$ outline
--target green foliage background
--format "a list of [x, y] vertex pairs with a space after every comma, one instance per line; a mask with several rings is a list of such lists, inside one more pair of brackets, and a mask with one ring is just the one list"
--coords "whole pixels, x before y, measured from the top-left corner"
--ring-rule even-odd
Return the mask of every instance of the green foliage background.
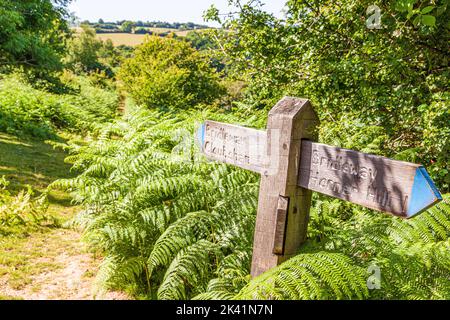
[[[69, 190], [84, 209], [72, 225], [82, 228], [85, 241], [105, 256], [97, 278], [104, 288], [125, 289], [136, 296], [151, 299], [450, 299], [450, 207], [449, 198], [414, 219], [406, 221], [323, 196], [314, 195], [307, 241], [295, 257], [255, 279], [249, 276], [259, 181], [256, 174], [222, 164], [207, 162], [198, 151], [194, 136], [199, 123], [207, 119], [264, 129], [268, 111], [284, 94], [309, 98], [321, 119], [320, 142], [424, 164], [443, 194], [449, 191], [450, 126], [448, 80], [448, 57], [449, 13], [447, 1], [396, 0], [376, 2], [382, 12], [380, 29], [367, 29], [367, 8], [373, 1], [289, 0], [285, 19], [278, 19], [262, 10], [260, 1], [228, 1], [237, 8], [235, 14], [221, 15], [215, 7], [206, 12], [206, 17], [220, 22], [224, 28], [206, 34], [190, 36], [187, 40], [151, 37], [131, 54], [98, 41], [90, 30], [67, 39], [67, 24], [64, 20], [66, 1], [0, 1], [0, 131], [46, 138], [61, 130], [90, 136], [65, 143], [51, 142], [71, 152], [67, 160], [79, 174], [76, 178], [56, 181], [49, 187]], [[17, 197], [10, 197], [4, 183], [0, 181], [0, 223], [5, 225], [45, 221], [45, 209], [25, 191]], [[381, 268], [380, 290], [368, 290], [372, 267]], [[27, 14], [32, 8], [38, 15], [29, 21]], [[202, 50], [197, 52], [189, 43]]]
[[[51, 186], [74, 191], [76, 199], [87, 208], [74, 223], [85, 230], [86, 241], [107, 255], [98, 276], [99, 281], [108, 288], [121, 288], [150, 299], [361, 299], [449, 299], [449, 267], [450, 204], [448, 200], [414, 219], [407, 221], [329, 198], [315, 197], [312, 210], [307, 243], [301, 248], [298, 255], [280, 266], [251, 281], [249, 276], [259, 179], [255, 174], [223, 164], [205, 162], [192, 139], [196, 122], [209, 119], [232, 123], [240, 122], [245, 114], [233, 113], [220, 114], [214, 109], [178, 114], [161, 114], [143, 109], [139, 109], [122, 120], [103, 129], [99, 140], [87, 146], [72, 145], [72, 154], [68, 159], [76, 169], [84, 172], [76, 178], [57, 181]], [[367, 281], [371, 273], [367, 271], [372, 264], [381, 268], [381, 290], [367, 290]], [[259, 115], [241, 124], [255, 125]]]
[[57, 131], [62, 129], [76, 133], [85, 133], [95, 130], [97, 124], [110, 120], [116, 115], [119, 98], [117, 92], [94, 86], [92, 80], [87, 77], [78, 77], [67, 72], [62, 78], [65, 83], [66, 94], [56, 94], [34, 87], [24, 78], [23, 74], [16, 74], [5, 76], [0, 76], [0, 131], [19, 135], [24, 134], [42, 138], [54, 138]]
[[70, 0], [29, 0], [25, 1], [19, 0], [0, 0], [0, 72], [2, 69], [9, 70], [12, 68], [23, 67], [27, 69], [31, 69], [38, 73], [61, 69], [62, 65], [60, 59], [62, 56], [65, 48], [64, 44], [69, 32], [68, 26], [64, 19], [67, 16], [66, 7]]
[[66, 67], [67, 68], [78, 74], [91, 73], [102, 73], [108, 77], [112, 77], [116, 68], [118, 67], [122, 59], [118, 49], [115, 48], [111, 40], [104, 42], [96, 38], [95, 30], [83, 26], [82, 31], [79, 35], [70, 39], [67, 45], [67, 53], [63, 61]]
[[185, 42], [169, 38], [165, 39], [155, 36], [151, 36], [140, 46], [136, 50], [133, 57], [124, 62], [119, 73], [119, 78], [124, 84], [126, 89], [136, 102], [152, 108], [160, 108], [168, 110], [172, 108], [188, 108], [193, 105], [201, 103], [210, 103], [219, 96], [222, 90], [218, 82], [218, 76], [211, 67], [207, 59]]
[[[430, 1], [406, 0], [373, 2], [368, 0], [348, 1], [315, 0], [311, 1], [293, 0], [287, 2], [286, 19], [279, 19], [263, 11], [259, 1], [228, 1], [238, 7], [238, 13], [230, 16], [219, 16], [217, 9], [211, 8], [206, 16], [221, 23], [230, 32], [224, 33], [217, 31], [215, 35], [222, 43], [221, 57], [229, 61], [229, 74], [245, 81], [249, 84], [247, 103], [260, 108], [270, 109], [283, 95], [303, 97], [311, 100], [321, 120], [320, 138], [322, 142], [395, 158], [424, 164], [442, 189], [448, 192], [450, 185], [450, 134], [449, 129], [450, 117], [448, 84], [449, 74], [449, 14], [448, 1]], [[366, 20], [370, 17], [365, 10], [374, 3], [381, 9], [381, 29], [367, 29]]]

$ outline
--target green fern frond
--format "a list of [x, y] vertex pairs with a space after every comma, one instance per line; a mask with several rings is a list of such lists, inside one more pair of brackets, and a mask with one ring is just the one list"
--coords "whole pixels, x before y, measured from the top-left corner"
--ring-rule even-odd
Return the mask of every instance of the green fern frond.
[[361, 299], [366, 298], [368, 295], [366, 280], [366, 274], [364, 269], [353, 264], [350, 258], [338, 253], [322, 252], [307, 254], [299, 254], [277, 267], [267, 272], [252, 280], [236, 297], [236, 299], [323, 299], [329, 299], [335, 297], [339, 299], [350, 299], [354, 298]]
[[208, 212], [202, 211], [197, 212], [193, 212], [178, 220], [170, 226], [167, 229], [156, 242], [153, 250], [148, 260], [149, 270], [152, 270], [161, 265], [168, 265], [175, 255], [185, 247], [196, 241], [197, 238], [208, 233], [213, 217]]
[[188, 291], [192, 291], [191, 295], [203, 291], [202, 287], [210, 274], [211, 262], [221, 255], [220, 248], [215, 244], [205, 240], [201, 240], [187, 247], [186, 247], [179, 252], [170, 265], [158, 290], [158, 298], [163, 300], [172, 299], [186, 299], [188, 296]]
[[407, 242], [411, 243], [420, 242], [433, 242], [447, 239], [450, 235], [450, 195], [443, 195], [444, 200], [420, 215], [410, 220], [395, 220], [389, 231], [393, 239], [394, 239], [398, 242]]

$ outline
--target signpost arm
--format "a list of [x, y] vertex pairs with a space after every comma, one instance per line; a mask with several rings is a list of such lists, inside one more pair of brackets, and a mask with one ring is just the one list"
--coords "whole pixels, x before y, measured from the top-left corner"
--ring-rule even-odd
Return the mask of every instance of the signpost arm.
[[318, 118], [313, 109], [309, 100], [289, 97], [284, 97], [269, 113], [267, 128], [267, 150], [271, 165], [276, 163], [276, 167], [271, 167], [261, 174], [261, 179], [254, 241], [251, 276], [254, 277], [276, 266], [296, 253], [301, 244], [305, 241], [311, 201], [311, 191], [297, 186], [301, 152], [301, 139], [317, 140], [315, 130], [319, 122]]

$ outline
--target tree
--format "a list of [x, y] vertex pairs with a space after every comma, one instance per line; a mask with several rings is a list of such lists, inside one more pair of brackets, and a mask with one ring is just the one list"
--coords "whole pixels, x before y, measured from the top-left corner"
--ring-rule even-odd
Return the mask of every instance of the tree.
[[64, 59], [67, 67], [75, 71], [89, 72], [95, 70], [102, 68], [98, 60], [98, 52], [102, 46], [102, 42], [96, 39], [95, 30], [86, 26], [82, 26], [83, 30], [82, 33], [76, 36], [68, 42], [68, 46], [67, 55]]
[[150, 33], [152, 32], [147, 29], [143, 27], [137, 27], [134, 32], [136, 34], [152, 34]]
[[121, 24], [120, 30], [126, 33], [131, 33], [134, 27], [135, 26], [133, 22], [129, 21], [126, 21]]
[[215, 41], [205, 32], [193, 31], [189, 31], [186, 36], [185, 39], [191, 43], [193, 47], [199, 50], [217, 49], [217, 45]]
[[117, 66], [118, 60], [118, 54], [111, 40], [104, 42], [98, 39], [97, 39], [95, 30], [87, 26], [82, 26], [83, 30], [82, 33], [72, 38], [68, 43], [66, 56], [64, 60], [66, 67], [77, 73], [87, 73], [104, 71], [107, 75], [112, 76], [113, 74], [112, 68]]
[[151, 108], [186, 108], [199, 103], [210, 103], [221, 94], [222, 90], [218, 83], [218, 76], [209, 65], [209, 61], [201, 55], [186, 42], [170, 38], [163, 38], [155, 36], [150, 36], [147, 41], [136, 49], [134, 57], [125, 61], [122, 66], [119, 75], [127, 90], [139, 104], [143, 104]]
[[[450, 11], [445, 1], [406, 0], [380, 1], [377, 5], [381, 12], [381, 28], [369, 28], [376, 10], [367, 10], [373, 2], [362, 0], [355, 1], [345, 0], [340, 1], [318, 0], [305, 1], [293, 0], [287, 1], [287, 19], [281, 20], [263, 11], [259, 1], [251, 1], [250, 5], [238, 0], [233, 0], [240, 14], [231, 15], [222, 22], [229, 32], [217, 33], [224, 58], [229, 61], [233, 76], [249, 82], [248, 102], [261, 108], [269, 108], [285, 94], [310, 98], [321, 118], [321, 138], [324, 142], [423, 164], [428, 167], [441, 190], [450, 190], [450, 107], [448, 89], [449, 25]], [[217, 9], [213, 8], [208, 11], [207, 17], [220, 21]]]
[[0, 0], [0, 67], [6, 68], [17, 67], [22, 67], [42, 71], [48, 71], [55, 70], [61, 67], [60, 59], [64, 48], [64, 39], [68, 36], [69, 32], [68, 26], [65, 18], [69, 17], [66, 11], [66, 6], [70, 0], [30, 0], [26, 1], [14, 0]]
[[98, 24], [104, 24], [104, 20], [100, 18], [98, 21]]

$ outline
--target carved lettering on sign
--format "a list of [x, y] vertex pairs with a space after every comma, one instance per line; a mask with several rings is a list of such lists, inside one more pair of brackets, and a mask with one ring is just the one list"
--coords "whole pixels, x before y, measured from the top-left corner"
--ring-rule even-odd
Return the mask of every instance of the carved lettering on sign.
[[307, 141], [302, 141], [302, 156], [300, 170], [299, 186], [339, 198], [371, 208], [392, 213], [399, 216], [405, 216], [409, 198], [414, 181], [416, 171], [419, 165], [398, 161], [376, 156]]
[[277, 132], [272, 133], [271, 138], [275, 139], [269, 145], [272, 150], [268, 150], [268, 139], [266, 131], [259, 130], [210, 121], [206, 121], [201, 128], [199, 133], [203, 152], [208, 158], [222, 162], [235, 165], [240, 167], [246, 169], [266, 175], [273, 171], [276, 172], [278, 161], [276, 157], [270, 157], [276, 152], [277, 144], [276, 142], [279, 136]]

